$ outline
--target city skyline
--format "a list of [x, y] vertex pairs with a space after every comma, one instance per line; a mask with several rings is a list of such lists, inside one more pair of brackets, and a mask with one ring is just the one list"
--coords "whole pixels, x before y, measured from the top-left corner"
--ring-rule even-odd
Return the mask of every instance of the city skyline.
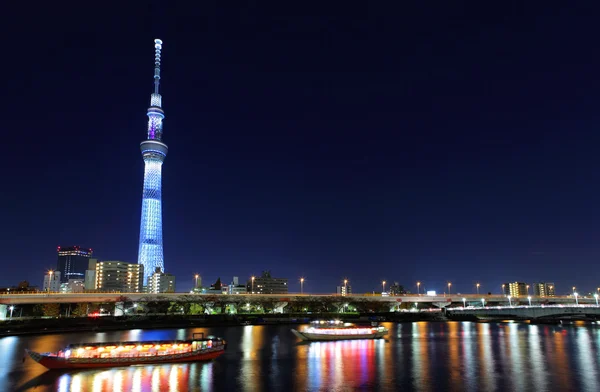
[[[499, 293], [509, 294], [512, 292], [507, 285], [523, 285], [522, 291], [532, 296], [539, 296], [535, 294], [543, 285], [541, 296], [570, 295], [577, 293], [581, 295], [596, 294], [600, 293], [600, 284], [588, 286], [564, 286], [542, 279], [536, 279], [532, 281], [527, 281], [520, 279], [509, 281], [503, 280], [498, 288], [481, 281], [470, 283], [459, 280], [453, 282], [447, 281], [443, 282], [437, 281], [430, 283], [425, 280], [410, 282], [394, 279], [384, 279], [377, 282], [366, 282], [360, 279], [356, 280], [344, 277], [335, 282], [330, 282], [325, 291], [317, 291], [311, 290], [310, 280], [303, 276], [297, 278], [281, 276], [288, 281], [290, 293], [325, 294], [329, 294], [337, 289], [331, 290], [331, 284], [335, 284], [339, 292], [339, 287], [355, 285], [361, 289], [356, 293], [360, 295], [362, 288], [370, 287], [373, 289], [364, 289], [362, 293], [375, 293], [388, 292], [391, 286], [398, 284], [408, 293], [425, 295], [428, 291], [433, 291], [440, 295], [458, 295], [462, 294], [495, 295]], [[188, 276], [180, 277], [181, 283], [176, 292], [185, 293], [196, 287], [208, 287], [214, 282], [219, 280], [224, 284], [229, 284], [229, 277], [218, 274], [214, 275], [204, 275], [197, 272], [191, 274], [191, 279], [184, 279]], [[231, 276], [232, 281], [236, 278], [249, 284], [253, 278], [259, 277], [266, 272], [270, 274], [270, 271], [263, 271], [262, 273], [245, 276], [241, 274]], [[49, 269], [44, 273], [44, 278], [49, 274], [55, 273], [57, 270]], [[198, 286], [198, 280], [205, 284]], [[34, 281], [32, 286], [37, 286]], [[551, 294], [546, 294], [547, 289]], [[98, 258], [100, 262], [105, 261]], [[16, 287], [16, 283], [11, 286]]]
[[[119, 15], [97, 15], [85, 20], [60, 14], [48, 19], [42, 11], [31, 17], [30, 28], [6, 43], [6, 52], [15, 54], [7, 64], [6, 157], [12, 168], [4, 175], [0, 197], [7, 234], [0, 238], [0, 262], [9, 267], [1, 276], [0, 285], [15, 285], [23, 279], [38, 285], [44, 272], [55, 267], [55, 246], [73, 244], [91, 247], [99, 259], [136, 262], [140, 239], [140, 190], [144, 169], [137, 150], [149, 84], [149, 40], [161, 36], [169, 46], [169, 60], [162, 65], [170, 81], [161, 88], [169, 100], [169, 174], [163, 180], [164, 256], [179, 285], [192, 284], [194, 272], [225, 279], [270, 270], [292, 282], [305, 275], [305, 291], [331, 291], [347, 275], [357, 293], [377, 290], [382, 280], [409, 285], [419, 280], [443, 288], [446, 281], [462, 292], [481, 281], [481, 290], [498, 292], [503, 282], [557, 282], [557, 292], [572, 286], [594, 289], [597, 277], [576, 267], [591, 268], [600, 257], [598, 242], [600, 160], [596, 151], [600, 136], [597, 116], [600, 56], [587, 29], [595, 23], [591, 11], [539, 9], [529, 4], [492, 13], [465, 5], [397, 5], [397, 13], [371, 6], [368, 12], [350, 5], [342, 10], [327, 4], [314, 16], [257, 7], [241, 13], [232, 7], [193, 5], [184, 11], [165, 5], [159, 26], [149, 24], [154, 11], [124, 4]], [[39, 62], [40, 52], [52, 61]], [[50, 33], [56, 40], [39, 40]]]

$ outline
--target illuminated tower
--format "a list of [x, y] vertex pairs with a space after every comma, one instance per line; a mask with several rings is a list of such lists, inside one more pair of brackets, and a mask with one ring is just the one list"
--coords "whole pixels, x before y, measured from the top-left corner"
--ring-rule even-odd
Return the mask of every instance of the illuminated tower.
[[144, 265], [144, 276], [143, 285], [147, 285], [148, 276], [154, 273], [158, 267], [164, 273], [164, 262], [162, 228], [161, 187], [161, 169], [168, 150], [167, 145], [162, 142], [162, 122], [164, 118], [164, 113], [162, 109], [162, 98], [159, 92], [160, 68], [162, 44], [161, 40], [155, 39], [154, 91], [151, 95], [150, 106], [147, 113], [149, 119], [147, 139], [141, 142], [140, 146], [145, 165], [143, 191], [138, 263]]

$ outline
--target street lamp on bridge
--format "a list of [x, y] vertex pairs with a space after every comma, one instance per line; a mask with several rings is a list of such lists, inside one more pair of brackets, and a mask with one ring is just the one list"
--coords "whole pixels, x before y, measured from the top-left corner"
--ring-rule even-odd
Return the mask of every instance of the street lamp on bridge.
[[303, 294], [303, 284], [305, 279], [302, 277], [301, 279], [300, 277], [301, 289], [301, 294]]
[[419, 281], [417, 281], [417, 293], [419, 296], [420, 292], [420, 288], [421, 282]]
[[384, 279], [382, 282], [382, 296], [385, 291], [385, 286], [386, 282]]
[[452, 293], [451, 292], [451, 289], [452, 283], [450, 282], [448, 282], [448, 294]]
[[479, 295], [479, 293], [480, 283], [476, 283], [477, 294]]
[[251, 289], [253, 295], [254, 293], [254, 284], [255, 276], [252, 276], [251, 279]]
[[527, 294], [529, 297], [529, 289], [530, 285], [526, 285]]
[[198, 284], [199, 274], [195, 274], [195, 288], [198, 288]]
[[502, 284], [501, 286], [502, 294], [506, 293], [505, 292], [504, 287], [505, 289], [505, 284]]

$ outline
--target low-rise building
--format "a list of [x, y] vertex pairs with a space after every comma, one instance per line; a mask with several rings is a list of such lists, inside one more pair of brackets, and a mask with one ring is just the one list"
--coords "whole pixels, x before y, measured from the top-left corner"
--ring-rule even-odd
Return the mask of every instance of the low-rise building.
[[175, 282], [175, 276], [171, 274], [162, 272], [160, 268], [161, 267], [157, 267], [154, 273], [148, 277], [148, 285], [145, 290], [149, 293], [162, 293], [175, 292], [176, 283]]
[[389, 293], [391, 295], [399, 295], [406, 294], [406, 290], [404, 289], [403, 285], [399, 285], [399, 283], [398, 282], [394, 282], [393, 285], [390, 286]]
[[270, 271], [264, 271], [260, 277], [252, 277], [247, 283], [246, 288], [248, 293], [259, 294], [288, 294], [288, 279], [284, 278], [272, 278]]
[[509, 295], [515, 298], [522, 297], [526, 297], [528, 294], [527, 284], [522, 282], [509, 282], [502, 285], [505, 295]]
[[345, 296], [346, 295], [350, 295], [352, 292], [351, 286], [349, 285], [343, 285], [341, 286], [337, 286], [336, 289], [336, 293], [339, 295]]
[[61, 276], [61, 271], [50, 271], [44, 275], [43, 287], [43, 291], [48, 292], [60, 292]]
[[85, 285], [83, 280], [77, 279], [70, 279], [65, 283], [61, 283], [60, 288], [60, 292], [63, 293], [83, 293], [85, 289]]
[[137, 293], [142, 292], [143, 272], [143, 265], [135, 263], [129, 263], [121, 261], [96, 261], [95, 282], [95, 290], [107, 292], [114, 292]]
[[239, 279], [237, 276], [233, 276], [233, 281], [229, 284], [228, 289], [228, 294], [246, 294], [247, 290], [245, 285], [239, 284]]
[[555, 296], [554, 283], [552, 282], [542, 282], [538, 283], [534, 283], [534, 294], [535, 296], [544, 297], [553, 297]]

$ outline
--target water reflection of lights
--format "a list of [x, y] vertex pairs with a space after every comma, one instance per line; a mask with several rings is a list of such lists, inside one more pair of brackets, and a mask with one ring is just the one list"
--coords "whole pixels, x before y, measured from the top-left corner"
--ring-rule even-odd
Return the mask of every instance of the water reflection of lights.
[[424, 322], [412, 322], [413, 329], [412, 348], [412, 370], [415, 389], [423, 391], [430, 389], [429, 380], [429, 354], [428, 347], [429, 341], [427, 331], [431, 324]]
[[10, 336], [6, 337], [0, 338], [0, 351], [2, 355], [7, 357], [12, 356], [15, 349], [18, 341], [17, 337], [13, 336]]
[[67, 374], [62, 376], [59, 381], [58, 392], [65, 392], [69, 391], [69, 387], [70, 375]]
[[[93, 392], [101, 392], [105, 390], [104, 385], [105, 381], [107, 381], [110, 377], [110, 371], [99, 371], [101, 372], [95, 374], [92, 379], [92, 388]], [[85, 373], [82, 373], [81, 376], [85, 378]]]
[[475, 356], [473, 341], [473, 336], [472, 330], [474, 327], [474, 323], [463, 323], [462, 327], [463, 329], [464, 335], [462, 339], [463, 345], [463, 361], [466, 374], [465, 384], [465, 389], [472, 390], [477, 390], [477, 379], [475, 376], [475, 369], [477, 365], [474, 360]]
[[278, 379], [280, 371], [279, 370], [279, 366], [277, 365], [279, 349], [280, 345], [279, 336], [274, 336], [271, 343], [271, 351], [272, 353], [271, 358], [270, 377], [274, 385], [278, 385], [277, 379]]
[[578, 364], [579, 370], [578, 374], [582, 381], [583, 390], [590, 391], [597, 390], [597, 384], [598, 380], [597, 375], [597, 370], [594, 357], [592, 353], [592, 343], [589, 335], [590, 331], [587, 329], [582, 328], [576, 330], [576, 344]]
[[123, 390], [123, 371], [117, 371], [114, 375], [112, 380], [113, 382], [113, 392], [122, 392]]
[[132, 392], [141, 392], [142, 388], [142, 367], [137, 366], [139, 367], [135, 367], [133, 374], [132, 388]]
[[181, 328], [177, 330], [176, 339], [180, 340], [184, 340], [188, 338], [188, 333], [186, 329]]
[[514, 384], [512, 390], [519, 391], [525, 390], [524, 374], [519, 335], [518, 326], [517, 324], [508, 324], [509, 332], [508, 336], [509, 342], [509, 354], [507, 358], [510, 364], [511, 378]]
[[169, 390], [170, 392], [174, 392], [178, 391], [178, 366], [172, 366], [170, 370], [169, 379]]
[[294, 384], [297, 388], [297, 390], [308, 390], [307, 385], [306, 387], [307, 382], [308, 368], [309, 348], [312, 344], [307, 345], [305, 344], [296, 346], [296, 370], [294, 373]]
[[536, 325], [530, 325], [528, 332], [528, 349], [529, 353], [528, 355], [531, 368], [531, 373], [533, 377], [533, 382], [536, 388], [540, 390], [547, 390], [548, 386], [547, 385], [546, 362], [541, 349], [541, 343], [540, 341], [542, 337], [539, 327]]
[[264, 327], [258, 326], [245, 326], [242, 333], [242, 337], [240, 345], [240, 349], [243, 353], [243, 357], [242, 364], [239, 376], [239, 383], [245, 391], [258, 391], [262, 389], [261, 383], [256, 380], [260, 380], [260, 373], [261, 363], [259, 354], [263, 344], [263, 339]]
[[[189, 378], [189, 368], [198, 364], [171, 364], [173, 365], [141, 366], [136, 366], [99, 371], [93, 370], [78, 372], [72, 375], [68, 373], [61, 375], [58, 381], [58, 391], [78, 392], [90, 390], [94, 392], [139, 392], [143, 390], [161, 391], [179, 391], [184, 386], [193, 385], [194, 379]], [[212, 381], [212, 363], [203, 364], [208, 370], [207, 375], [201, 374], [201, 390], [210, 390]]]
[[447, 324], [449, 331], [449, 335], [450, 339], [448, 341], [449, 347], [448, 366], [450, 374], [450, 390], [462, 390], [462, 376], [460, 367], [459, 344], [459, 335], [458, 333], [459, 325], [463, 325], [456, 322], [450, 322]]
[[[213, 363], [211, 362], [202, 365], [201, 376], [200, 378], [201, 382], [201, 390], [204, 391], [211, 391], [212, 389], [213, 371]], [[191, 366], [196, 366], [196, 364], [195, 364]]]
[[137, 341], [142, 340], [141, 337], [143, 331], [140, 329], [134, 329], [129, 331], [128, 331], [126, 340], [131, 341]]
[[77, 392], [82, 391], [82, 380], [80, 375], [79, 374], [75, 374], [72, 378], [70, 387], [69, 391], [73, 392]]
[[369, 386], [377, 382], [377, 373], [375, 369], [375, 359], [377, 350], [383, 347], [374, 340], [349, 340], [345, 341], [323, 342], [311, 342], [308, 349], [308, 382], [306, 389], [311, 390], [323, 389], [328, 390], [342, 390], [351, 386]]
[[483, 385], [489, 390], [496, 390], [496, 377], [494, 356], [492, 354], [492, 343], [490, 330], [490, 326], [487, 322], [478, 324], [478, 333], [479, 339], [478, 343], [480, 351], [478, 355], [482, 358], [480, 368], [481, 378], [483, 381]]
[[[386, 384], [392, 380], [394, 376], [394, 362], [393, 358], [394, 354], [392, 350], [392, 345], [387, 343], [384, 339], [378, 339], [375, 343], [375, 347], [377, 362], [377, 371], [378, 369], [377, 378], [380, 383]], [[388, 330], [390, 330], [394, 327], [390, 326], [389, 325]]]
[[152, 378], [151, 376], [152, 384], [152, 392], [160, 392], [160, 371], [159, 367], [154, 367], [152, 371]]

